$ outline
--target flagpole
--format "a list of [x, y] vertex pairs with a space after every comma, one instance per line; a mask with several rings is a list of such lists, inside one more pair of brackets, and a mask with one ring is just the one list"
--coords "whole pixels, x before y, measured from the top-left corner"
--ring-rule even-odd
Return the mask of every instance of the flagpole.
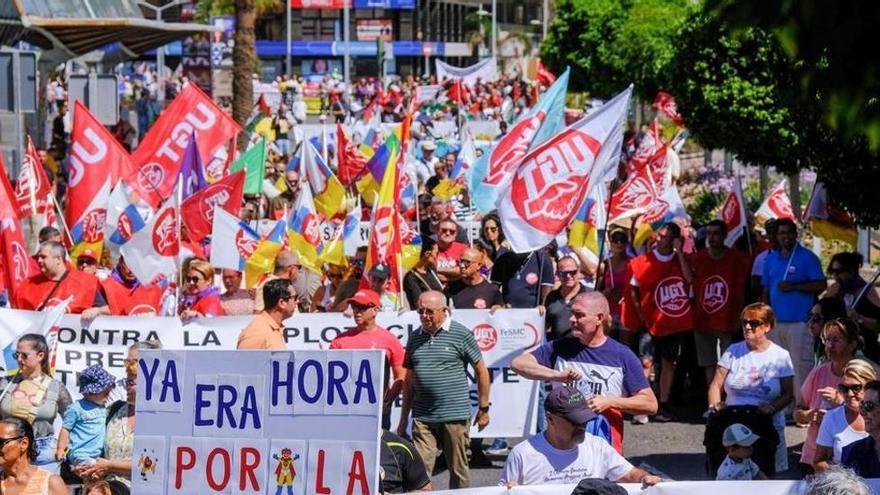
[[749, 255], [753, 257], [753, 251], [752, 242], [749, 223], [747, 218], [745, 214], [746, 213], [744, 201], [744, 196], [742, 190], [741, 181], [740, 177], [736, 177], [736, 185], [739, 195], [738, 201], [740, 204], [740, 212], [745, 223], [744, 229], [747, 241], [747, 245], [749, 250]]
[[877, 280], [880, 276], [880, 267], [874, 273], [870, 280], [861, 290], [857, 296], [850, 305], [849, 307], [854, 309], [867, 292], [867, 291], [873, 287]]
[[182, 182], [179, 177], [177, 182], [176, 201], [175, 207], [177, 216], [176, 229], [178, 247], [176, 259], [177, 271], [177, 285], [175, 293], [175, 305], [176, 311], [179, 311], [180, 305], [181, 289], [183, 282], [182, 262], [181, 258], [182, 250], [181, 228], [182, 220], [181, 212], [182, 192]]
[[67, 237], [72, 248], [74, 243], [71, 233], [66, 223], [63, 212], [60, 206], [57, 201], [57, 199], [51, 191], [49, 195], [58, 214], [56, 218], [60, 219], [60, 223]]
[[610, 218], [610, 214], [614, 193], [619, 186], [618, 180], [616, 179], [611, 182], [611, 188], [609, 188], [607, 203], [605, 213], [605, 219], [601, 235], [597, 235], [599, 247], [598, 252], [598, 261], [594, 283], [598, 282], [600, 275], [604, 277], [604, 271], [602, 271], [604, 258], [607, 233], [608, 226]]

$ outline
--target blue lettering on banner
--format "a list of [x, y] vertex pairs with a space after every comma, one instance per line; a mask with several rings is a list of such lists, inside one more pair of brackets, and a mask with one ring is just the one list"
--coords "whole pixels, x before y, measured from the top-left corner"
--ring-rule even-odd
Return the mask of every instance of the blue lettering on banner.
[[[370, 360], [364, 359], [351, 365], [346, 361], [329, 359], [326, 365], [315, 359], [306, 359], [296, 368], [293, 361], [281, 360], [272, 360], [270, 384], [271, 388], [271, 407], [275, 408], [293, 405], [296, 400], [312, 405], [319, 404], [331, 406], [358, 404], [364, 401], [370, 404], [378, 403]], [[354, 387], [350, 388], [351, 380], [355, 376]]]
[[[167, 360], [165, 367], [165, 372], [161, 382], [162, 387], [159, 396], [159, 402], [166, 402], [169, 391], [171, 392], [173, 402], [181, 403], [181, 396], [177, 374], [177, 368], [174, 360]], [[144, 401], [151, 401], [153, 398], [153, 388], [155, 379], [157, 376], [160, 363], [158, 359], [153, 359], [149, 369], [144, 359], [139, 359], [139, 366], [141, 373], [145, 380], [145, 392]]]
[[356, 386], [354, 398], [354, 403], [361, 403], [361, 394], [363, 390], [366, 390], [368, 397], [368, 403], [372, 404], [376, 403], [377, 399], [374, 386], [370, 361], [366, 360], [362, 360], [359, 370], [358, 377], [355, 383]]
[[[345, 394], [344, 385], [345, 380], [348, 378], [349, 374], [347, 363], [336, 361], [330, 361], [328, 364], [329, 383], [328, 384], [328, 397], [327, 401], [328, 405], [334, 405], [334, 390], [339, 394], [341, 404], [349, 404]], [[340, 372], [337, 376], [336, 370]]]
[[213, 424], [210, 420], [202, 418], [201, 414], [202, 410], [211, 407], [211, 402], [205, 398], [203, 394], [206, 392], [213, 392], [216, 387], [210, 384], [196, 384], [195, 387], [196, 391], [195, 396], [195, 418], [194, 422], [195, 426], [210, 426]]
[[[262, 425], [258, 407], [257, 394], [254, 387], [250, 385], [243, 387], [243, 393], [239, 395], [238, 386], [230, 384], [221, 384], [216, 386], [212, 384], [197, 383], [195, 387], [195, 411], [194, 426], [236, 429], [242, 430], [249, 428], [260, 430]], [[213, 402], [209, 398], [216, 389], [216, 408], [212, 407]]]
[[[310, 404], [315, 404], [321, 397], [323, 390], [323, 369], [320, 362], [313, 360], [306, 360], [300, 368], [298, 376], [299, 394], [304, 401]], [[308, 368], [314, 368], [317, 380], [316, 381], [316, 389], [314, 395], [308, 396], [304, 386], [304, 377]]]
[[285, 404], [289, 405], [293, 404], [293, 388], [294, 365], [293, 361], [285, 361], [286, 375], [282, 378], [280, 373], [281, 361], [273, 360], [272, 363], [271, 385], [272, 389], [272, 406], [278, 406], [279, 402], [279, 392], [282, 388], [286, 389]]

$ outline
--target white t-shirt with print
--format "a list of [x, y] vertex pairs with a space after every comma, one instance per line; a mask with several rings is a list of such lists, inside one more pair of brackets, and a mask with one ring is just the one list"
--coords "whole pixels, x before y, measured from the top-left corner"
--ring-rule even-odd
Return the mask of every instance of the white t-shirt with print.
[[825, 414], [822, 420], [816, 442], [817, 446], [831, 447], [833, 451], [832, 463], [839, 464], [841, 460], [842, 448], [855, 441], [859, 440], [868, 436], [867, 432], [854, 430], [849, 424], [846, 418], [845, 406], [838, 406]]
[[514, 483], [521, 485], [552, 484], [567, 484], [576, 483], [585, 478], [601, 478], [611, 481], [617, 481], [634, 467], [605, 441], [587, 433], [583, 442], [576, 447], [568, 450], [560, 450], [551, 446], [542, 432], [515, 446], [511, 451], [506, 461], [499, 485]]
[[726, 456], [724, 460], [717, 470], [717, 475], [716, 480], [740, 480], [749, 481], [754, 479], [760, 471], [759, 466], [750, 459], [745, 459], [740, 462], [733, 460], [730, 456]]
[[[781, 379], [795, 375], [789, 352], [772, 342], [766, 350], [761, 352], [751, 351], [745, 341], [730, 345], [718, 362], [718, 366], [729, 370], [724, 383], [724, 389], [727, 395], [726, 404], [730, 406], [740, 406], [747, 405], [758, 406], [765, 402], [771, 402], [781, 395]], [[774, 425], [784, 428], [785, 422], [783, 410], [774, 415]]]

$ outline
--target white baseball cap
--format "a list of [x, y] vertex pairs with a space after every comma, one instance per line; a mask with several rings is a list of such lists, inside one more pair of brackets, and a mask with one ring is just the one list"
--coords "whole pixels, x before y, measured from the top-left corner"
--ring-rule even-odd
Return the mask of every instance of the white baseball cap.
[[754, 444], [760, 437], [752, 432], [748, 427], [740, 423], [734, 423], [726, 428], [723, 434], [723, 447], [730, 447], [734, 445], [748, 447]]

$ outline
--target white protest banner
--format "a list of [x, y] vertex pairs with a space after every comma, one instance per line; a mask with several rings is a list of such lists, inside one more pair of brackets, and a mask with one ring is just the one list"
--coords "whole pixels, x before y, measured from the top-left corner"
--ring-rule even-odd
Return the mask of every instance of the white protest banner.
[[376, 494], [378, 489], [379, 438], [381, 414], [382, 352], [378, 350], [352, 351], [140, 351], [138, 369], [135, 439], [133, 451], [141, 476], [133, 476], [132, 493], [163, 495], [167, 493], [239, 493], [266, 494], [283, 492], [316, 493]]
[[465, 85], [472, 86], [479, 80], [484, 83], [496, 81], [499, 76], [497, 68], [497, 63], [495, 58], [488, 58], [468, 67], [456, 67], [446, 63], [439, 59], [435, 60], [437, 80], [442, 81], [448, 80], [461, 80]]
[[438, 94], [443, 87], [439, 85], [421, 85], [416, 88], [416, 94], [415, 99], [417, 104], [422, 104], [432, 102], [436, 99]]
[[[128, 346], [142, 340], [160, 340], [165, 350], [235, 350], [239, 333], [251, 320], [252, 316], [233, 316], [197, 319], [184, 323], [174, 317], [98, 317], [85, 328], [78, 315], [64, 315], [59, 323], [56, 377], [66, 385], [74, 397], [78, 397], [75, 374], [94, 364], [100, 364], [119, 379], [125, 376], [124, 362]], [[545, 322], [536, 309], [508, 309], [496, 311], [493, 316], [486, 310], [453, 310], [453, 318], [473, 330], [486, 362], [492, 381], [490, 399], [493, 404], [490, 425], [482, 433], [473, 428], [471, 434], [473, 438], [520, 437], [534, 432], [537, 406], [537, 383], [519, 376], [510, 369], [512, 358], [542, 342]], [[342, 313], [301, 313], [285, 321], [285, 337], [290, 350], [309, 350], [328, 349], [331, 341], [342, 332], [354, 326], [353, 320]], [[31, 330], [42, 318], [41, 312], [0, 309], [0, 347], [4, 352], [6, 369], [13, 369], [17, 366], [11, 356], [18, 336]], [[416, 312], [383, 312], [378, 315], [377, 323], [392, 332], [405, 346], [408, 335], [420, 326]], [[476, 385], [472, 370], [468, 369], [472, 407], [477, 405]], [[395, 425], [400, 404], [399, 398], [391, 417]], [[522, 411], [517, 414], [492, 414], [497, 411]]]

